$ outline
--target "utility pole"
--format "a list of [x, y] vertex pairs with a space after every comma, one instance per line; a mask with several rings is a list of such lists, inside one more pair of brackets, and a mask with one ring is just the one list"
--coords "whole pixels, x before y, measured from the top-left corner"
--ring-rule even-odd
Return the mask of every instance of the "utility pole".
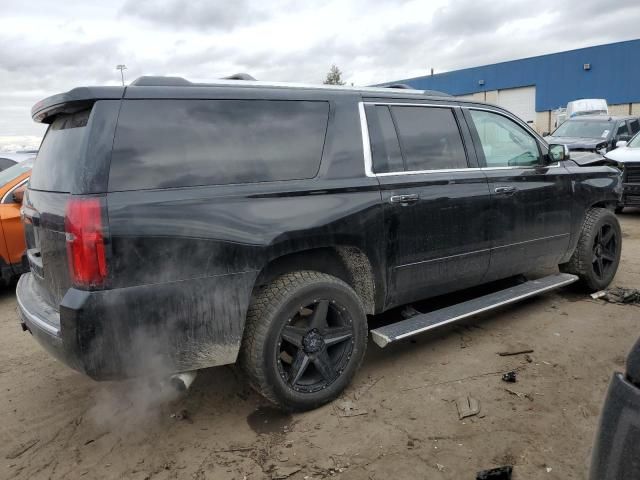
[[124, 87], [124, 75], [123, 71], [128, 68], [123, 64], [119, 64], [115, 66], [117, 70], [120, 70], [121, 76], [122, 84]]

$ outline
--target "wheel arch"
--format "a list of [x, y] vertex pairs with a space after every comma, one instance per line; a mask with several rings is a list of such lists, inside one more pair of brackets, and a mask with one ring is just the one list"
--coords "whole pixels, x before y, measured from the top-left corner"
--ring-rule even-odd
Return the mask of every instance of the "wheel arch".
[[377, 278], [371, 261], [362, 249], [354, 246], [341, 245], [330, 247], [318, 247], [289, 253], [270, 259], [266, 265], [261, 269], [256, 279], [253, 290], [265, 285], [272, 280], [286, 273], [302, 270], [311, 270], [316, 271], [334, 276], [344, 281], [352, 287], [358, 295], [367, 314], [374, 314], [382, 309], [384, 294], [381, 278]]

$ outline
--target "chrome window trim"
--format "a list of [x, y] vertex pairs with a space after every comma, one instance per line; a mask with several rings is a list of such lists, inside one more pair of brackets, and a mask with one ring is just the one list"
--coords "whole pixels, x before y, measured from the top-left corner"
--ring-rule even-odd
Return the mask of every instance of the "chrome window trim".
[[17, 184], [4, 195], [0, 200], [0, 204], [5, 204], [5, 201], [9, 195], [13, 193], [15, 190], [24, 185], [27, 183], [30, 177], [27, 177], [27, 178]]
[[[394, 102], [375, 102], [361, 101], [358, 104], [362, 137], [364, 164], [366, 177], [379, 177], [442, 173], [454, 173], [483, 171], [506, 170], [535, 170], [539, 168], [560, 168], [560, 162], [544, 166], [514, 166], [492, 167], [475, 167], [448, 169], [391, 172], [375, 173], [372, 169], [372, 155], [369, 132], [365, 109], [365, 105], [410, 106], [431, 107], [448, 108], [453, 109], [460, 105], [447, 104], [410, 103]], [[516, 121], [516, 123], [521, 124], [517, 118], [495, 109], [463, 106], [463, 108], [487, 111], [499, 114]], [[534, 131], [536, 140], [542, 139]]]

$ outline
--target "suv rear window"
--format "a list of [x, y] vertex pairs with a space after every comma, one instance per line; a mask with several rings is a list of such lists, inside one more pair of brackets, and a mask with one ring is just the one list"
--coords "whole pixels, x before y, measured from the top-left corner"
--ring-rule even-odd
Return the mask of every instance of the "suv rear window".
[[327, 125], [329, 109], [328, 102], [249, 100], [129, 100], [124, 102], [119, 117], [112, 157], [109, 184], [110, 191], [164, 188], [219, 184], [245, 183], [313, 178], [319, 168]]
[[81, 167], [83, 150], [85, 146], [83, 142], [91, 110], [87, 109], [76, 113], [59, 115], [48, 128], [37, 155], [30, 181], [30, 189], [63, 192], [70, 192], [75, 178], [70, 173]]
[[440, 108], [409, 106], [391, 106], [391, 112], [399, 135], [401, 148], [404, 158], [407, 171], [435, 170], [446, 169], [467, 168], [466, 154], [462, 142], [461, 135], [452, 110], [448, 108]]

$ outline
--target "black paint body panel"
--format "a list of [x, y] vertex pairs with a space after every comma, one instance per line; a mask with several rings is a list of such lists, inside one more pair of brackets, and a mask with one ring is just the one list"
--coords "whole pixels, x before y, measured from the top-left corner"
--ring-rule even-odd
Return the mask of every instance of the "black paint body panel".
[[[586, 210], [593, 205], [614, 206], [619, 196], [619, 171], [608, 167], [579, 167], [568, 162], [553, 168], [489, 171], [482, 169], [461, 109], [471, 104], [393, 91], [377, 94], [374, 99], [406, 103], [446, 102], [456, 110], [469, 170], [374, 177], [365, 173], [366, 144], [363, 140], [359, 103], [370, 100], [361, 92], [349, 90], [219, 86], [127, 87], [121, 99], [96, 99], [88, 126], [85, 168], [74, 173], [73, 189], [69, 194], [29, 190], [25, 198], [26, 231], [32, 274], [17, 289], [29, 319], [53, 310], [59, 319], [59, 336], [38, 332], [38, 341], [51, 344], [65, 362], [97, 379], [127, 376], [159, 368], [169, 371], [187, 370], [234, 362], [240, 347], [246, 313], [254, 289], [277, 262], [287, 257], [317, 259], [304, 264], [321, 268], [332, 251], [348, 271], [368, 313], [378, 313], [404, 303], [449, 292], [569, 259]], [[242, 99], [328, 101], [329, 117], [318, 173], [313, 179], [123, 191], [107, 191], [112, 149], [121, 103], [138, 99]], [[85, 290], [72, 286], [67, 266], [64, 214], [68, 199], [97, 196], [101, 201], [108, 273], [104, 287]], [[507, 183], [519, 185], [519, 193], [508, 201], [495, 197], [493, 188]], [[389, 203], [391, 195], [418, 192], [421, 201], [409, 206]], [[60, 102], [56, 98], [43, 102], [43, 110]], [[371, 285], [365, 283], [370, 271]]]

